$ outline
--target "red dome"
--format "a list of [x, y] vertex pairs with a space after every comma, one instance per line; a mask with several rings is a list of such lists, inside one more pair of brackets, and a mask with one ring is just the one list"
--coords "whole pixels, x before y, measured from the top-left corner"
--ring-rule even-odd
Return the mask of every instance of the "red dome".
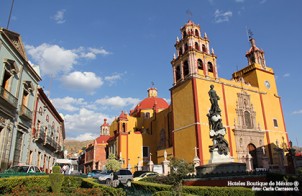
[[143, 100], [136, 106], [134, 110], [131, 111], [131, 114], [134, 114], [140, 112], [141, 110], [150, 109], [165, 109], [169, 107], [169, 105], [163, 98], [153, 97], [148, 97]]

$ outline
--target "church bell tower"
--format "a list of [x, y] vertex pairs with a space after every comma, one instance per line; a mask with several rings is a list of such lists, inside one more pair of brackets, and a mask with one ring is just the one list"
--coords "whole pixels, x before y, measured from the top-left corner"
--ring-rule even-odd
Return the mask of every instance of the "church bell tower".
[[210, 42], [208, 38], [206, 32], [202, 38], [201, 33], [200, 26], [196, 24], [190, 20], [180, 29], [182, 34], [181, 40], [177, 37], [175, 46], [176, 52], [171, 63], [173, 70], [173, 86], [174, 86], [189, 78], [196, 76], [204, 77], [208, 77], [218, 79], [218, 73], [216, 61], [217, 57], [214, 53], [213, 49], [210, 50]]

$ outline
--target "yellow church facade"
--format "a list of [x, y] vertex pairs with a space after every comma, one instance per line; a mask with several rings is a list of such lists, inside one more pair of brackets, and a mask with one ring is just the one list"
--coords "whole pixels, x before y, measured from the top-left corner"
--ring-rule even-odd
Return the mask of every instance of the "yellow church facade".
[[[200, 160], [199, 164], [204, 165], [209, 163], [211, 159], [211, 154], [208, 147], [214, 144], [210, 136], [210, 127], [207, 115], [211, 106], [208, 93], [212, 84], [219, 98], [218, 103], [221, 110], [222, 123], [226, 131], [224, 138], [228, 143], [229, 155], [237, 162], [245, 162], [248, 155], [252, 155], [254, 167], [277, 167], [284, 163], [280, 154], [286, 152], [289, 142], [282, 109], [281, 99], [278, 93], [273, 69], [267, 66], [264, 55], [264, 51], [257, 47], [254, 38], [250, 37], [251, 47], [246, 54], [248, 63], [244, 68], [233, 73], [231, 80], [220, 78], [216, 61], [217, 57], [212, 48], [210, 51], [210, 43], [206, 33], [200, 31], [200, 26], [189, 20], [181, 29], [181, 39], [177, 38], [175, 45], [176, 53], [172, 61], [173, 86], [170, 88], [171, 100], [170, 104], [158, 96], [156, 88], [152, 87], [148, 89], [148, 96], [133, 109], [129, 113], [123, 112], [113, 121], [110, 127], [110, 133], [111, 137], [108, 142], [108, 151], [115, 154], [122, 162], [124, 168], [130, 168], [135, 171], [137, 166], [147, 167], [148, 163], [161, 164], [164, 160], [164, 152], [166, 151], [168, 157], [173, 157], [192, 162], [196, 154]], [[263, 161], [267, 157], [267, 164]]]

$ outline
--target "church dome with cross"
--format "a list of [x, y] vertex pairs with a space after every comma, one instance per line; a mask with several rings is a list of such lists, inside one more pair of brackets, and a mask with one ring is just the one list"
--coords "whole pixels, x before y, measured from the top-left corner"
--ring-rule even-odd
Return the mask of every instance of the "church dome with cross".
[[[133, 116], [141, 116], [143, 112], [146, 117], [150, 117], [150, 111], [153, 111], [158, 112], [169, 107], [169, 105], [166, 100], [157, 96], [158, 94], [157, 89], [154, 87], [152, 87], [148, 89], [148, 97], [142, 100], [134, 109], [130, 111], [130, 115]], [[144, 112], [142, 111], [143, 109], [144, 111]]]

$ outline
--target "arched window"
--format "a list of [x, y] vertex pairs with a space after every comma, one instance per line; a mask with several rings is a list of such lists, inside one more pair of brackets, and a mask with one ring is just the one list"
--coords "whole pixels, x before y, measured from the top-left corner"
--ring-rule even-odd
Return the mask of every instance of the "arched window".
[[211, 62], [208, 62], [208, 72], [212, 72], [213, 74], [213, 66]]
[[181, 75], [180, 66], [177, 66], [175, 72], [176, 70], [175, 76], [176, 74], [176, 81], [180, 79], [181, 79]]
[[246, 128], [251, 129], [252, 128], [251, 117], [249, 112], [247, 111], [245, 111], [244, 114]]
[[183, 31], [183, 37], [184, 39], [187, 35], [186, 31]]
[[202, 46], [202, 51], [206, 53], [207, 53], [207, 49], [205, 45], [203, 43]]
[[195, 48], [196, 50], [200, 50], [199, 44], [196, 42], [195, 43]]
[[179, 48], [179, 56], [183, 54], [182, 48]]
[[122, 132], [126, 132], [126, 124], [124, 122], [122, 125]]
[[185, 51], [189, 50], [188, 49], [188, 44], [186, 42], [185, 47]]
[[197, 60], [198, 68], [198, 69], [203, 70], [203, 63], [201, 59], [199, 59]]
[[183, 70], [184, 76], [187, 76], [189, 73], [189, 66], [188, 61], [185, 61], [183, 66]]
[[195, 31], [195, 36], [199, 36], [199, 32], [196, 28]]

